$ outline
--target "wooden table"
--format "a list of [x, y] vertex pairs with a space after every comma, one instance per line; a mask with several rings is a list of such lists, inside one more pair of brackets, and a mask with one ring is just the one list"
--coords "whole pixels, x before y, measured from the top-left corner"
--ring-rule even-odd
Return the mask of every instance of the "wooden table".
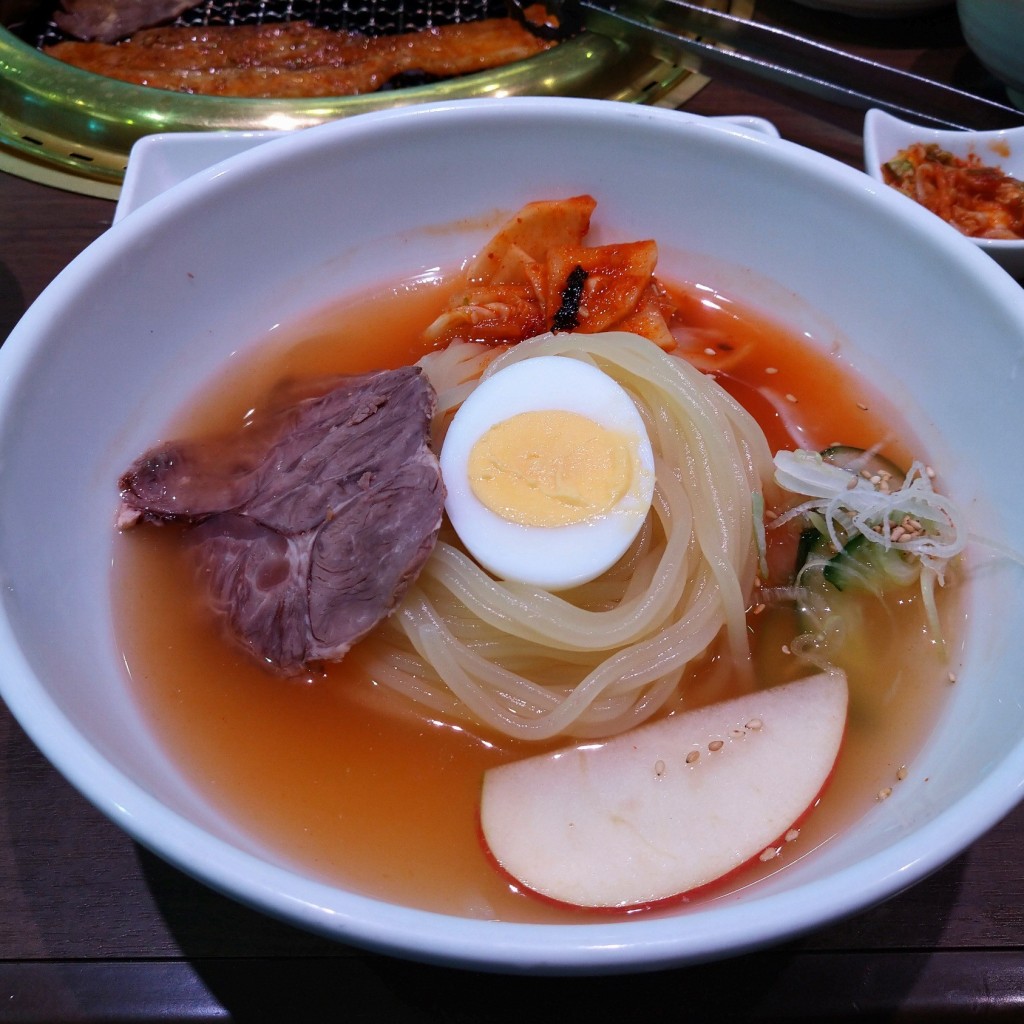
[[[406, 963], [334, 944], [275, 922], [209, 891], [147, 853], [92, 809], [45, 761], [5, 710], [0, 707], [0, 1021], [42, 1022], [259, 1020], [432, 1021], [458, 1022], [609, 1019], [611, 1002], [629, 1020], [824, 1021], [849, 1019], [955, 1021], [980, 1015], [1024, 1022], [1024, 806], [952, 862], [918, 886], [874, 909], [780, 947], [715, 964], [648, 975], [589, 979], [503, 978]], [[44, 187], [0, 174], [0, 338], [54, 275], [112, 222], [113, 203]], [[781, 0], [760, 0], [757, 13], [882, 60], [998, 97], [1001, 91], [964, 49], [953, 9], [902, 22], [874, 22], [812, 13]], [[754, 113], [774, 121], [784, 137], [860, 167], [862, 114], [781, 90], [719, 77], [687, 105], [695, 113]]]

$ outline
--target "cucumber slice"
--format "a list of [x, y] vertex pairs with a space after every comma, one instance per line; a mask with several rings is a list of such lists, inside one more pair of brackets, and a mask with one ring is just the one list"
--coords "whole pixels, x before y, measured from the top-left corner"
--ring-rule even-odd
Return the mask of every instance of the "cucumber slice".
[[[802, 531], [799, 541], [795, 568], [797, 575], [812, 560], [821, 563], [821, 574], [824, 581], [839, 591], [858, 589], [878, 592], [885, 583], [901, 582], [906, 578], [907, 570], [902, 556], [898, 550], [884, 548], [859, 534], [845, 541], [838, 550], [826, 533], [813, 525]], [[896, 490], [904, 485], [905, 472], [883, 456], [855, 447], [838, 445], [827, 448], [821, 453], [824, 460], [860, 476], [865, 476], [882, 488]]]
[[903, 556], [898, 550], [885, 548], [859, 533], [847, 543], [843, 549], [834, 554], [824, 567], [822, 573], [824, 580], [840, 591], [846, 591], [859, 589], [879, 592], [886, 584], [903, 583], [907, 575], [907, 568]]
[[816, 567], [822, 581], [839, 591], [854, 589], [872, 590], [871, 582], [878, 569], [875, 563], [875, 553], [870, 549], [874, 546], [861, 535], [854, 536], [843, 548], [837, 550], [827, 535], [812, 527], [802, 531], [799, 542], [796, 569], [798, 575], [802, 575], [805, 584], [809, 583], [805, 569]]

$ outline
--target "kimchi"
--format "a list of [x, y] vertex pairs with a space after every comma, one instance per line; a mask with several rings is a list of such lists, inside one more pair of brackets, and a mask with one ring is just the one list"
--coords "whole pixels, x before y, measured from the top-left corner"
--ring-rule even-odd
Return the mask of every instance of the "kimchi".
[[912, 198], [968, 236], [981, 239], [1024, 240], [1024, 183], [1004, 173], [1000, 167], [985, 165], [974, 152], [962, 159], [934, 144], [915, 143], [881, 166], [885, 182]]
[[669, 351], [677, 346], [669, 326], [676, 308], [672, 299], [654, 275], [659, 250], [653, 239], [589, 247], [584, 241], [597, 200], [587, 194], [566, 199], [528, 203], [506, 222], [467, 269], [467, 287], [455, 294], [444, 312], [427, 328], [427, 338], [439, 347], [457, 341], [513, 344], [548, 330], [596, 333], [614, 330], [637, 333]]

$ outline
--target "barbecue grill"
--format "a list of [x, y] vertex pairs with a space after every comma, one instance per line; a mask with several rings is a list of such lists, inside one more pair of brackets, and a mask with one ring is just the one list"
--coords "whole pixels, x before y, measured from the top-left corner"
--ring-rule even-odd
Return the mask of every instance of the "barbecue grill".
[[[672, 60], [658, 57], [624, 40], [583, 32], [538, 55], [500, 68], [427, 84], [402, 84], [376, 93], [323, 99], [253, 99], [192, 95], [128, 84], [75, 68], [42, 53], [40, 48], [65, 38], [53, 20], [54, 0], [0, 0], [0, 169], [79, 191], [116, 196], [132, 143], [144, 135], [170, 131], [263, 130], [296, 129], [387, 106], [468, 97], [548, 94], [601, 97], [642, 102], [680, 102], [705, 80]], [[401, 32], [507, 14], [505, 0], [207, 0], [178, 18], [181, 25], [245, 24], [305, 20], [324, 28], [381, 34]], [[751, 5], [752, 0], [710, 0], [708, 6], [730, 9]]]

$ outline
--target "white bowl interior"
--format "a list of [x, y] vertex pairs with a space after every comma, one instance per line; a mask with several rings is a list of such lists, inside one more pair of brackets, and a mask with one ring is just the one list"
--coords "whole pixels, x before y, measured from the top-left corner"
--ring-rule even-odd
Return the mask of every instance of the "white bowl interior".
[[[589, 192], [597, 197], [601, 238], [658, 238], [668, 276], [694, 273], [808, 331], [897, 400], [972, 519], [974, 533], [1011, 548], [1024, 531], [1021, 479], [996, 438], [1024, 433], [1019, 377], [1024, 357], [1024, 300], [1018, 287], [956, 233], [884, 186], [827, 159], [756, 133], [681, 118], [670, 112], [595, 100], [461, 101], [355, 118], [269, 143], [189, 180], [127, 217], [60, 276], [0, 349], [0, 575], [3, 581], [0, 653], [2, 695], [44, 754], [101, 809], [146, 845], [209, 884], [267, 911], [340, 939], [430, 960], [511, 970], [609, 971], [692, 962], [777, 940], [883, 898], [943, 863], [1012, 808], [1024, 779], [1024, 710], [1017, 672], [1024, 659], [1024, 621], [1019, 568], [978, 548], [961, 677], [913, 778], [847, 834], [748, 893], [679, 916], [641, 918], [612, 925], [540, 926], [471, 921], [377, 903], [301, 878], [225, 823], [158, 748], [131, 697], [115, 647], [108, 594], [117, 476], [214, 373], [271, 330], [341, 295], [435, 266], [457, 266], [505, 215], [530, 199]], [[453, 138], [473, 139], [453, 159]]]
[[[938, 129], [916, 125], [902, 120], [882, 110], [872, 109], [867, 112], [863, 126], [865, 170], [876, 180], [883, 181], [881, 166], [900, 151], [915, 143], [935, 144], [963, 160], [973, 153], [986, 164], [1001, 167], [1005, 173], [1024, 182], [1024, 127], [974, 132]], [[1014, 277], [1024, 277], [1024, 241], [1004, 240], [970, 239]]]

